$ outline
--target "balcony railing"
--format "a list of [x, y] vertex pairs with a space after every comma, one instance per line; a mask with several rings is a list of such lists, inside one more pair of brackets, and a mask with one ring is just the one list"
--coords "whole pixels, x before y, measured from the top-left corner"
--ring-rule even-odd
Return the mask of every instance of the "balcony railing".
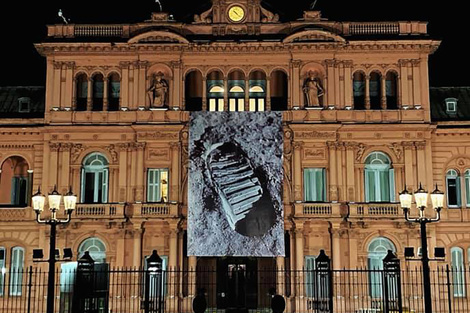
[[149, 218], [156, 217], [156, 218], [161, 217], [168, 217], [177, 215], [177, 211], [178, 205], [174, 203], [138, 203], [133, 205], [134, 210], [133, 217]]
[[321, 218], [330, 217], [340, 217], [340, 203], [295, 203], [295, 215], [299, 217]]
[[349, 206], [349, 216], [352, 218], [388, 218], [386, 219], [395, 218], [399, 218], [404, 219], [404, 217], [399, 203], [356, 203], [352, 204], [352, 202]]
[[111, 219], [124, 218], [125, 204], [77, 204], [77, 208], [74, 212], [74, 218], [82, 218], [103, 219]]

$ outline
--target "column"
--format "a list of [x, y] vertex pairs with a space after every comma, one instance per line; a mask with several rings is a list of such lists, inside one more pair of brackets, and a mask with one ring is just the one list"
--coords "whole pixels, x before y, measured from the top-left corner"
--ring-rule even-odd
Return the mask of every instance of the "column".
[[73, 108], [74, 104], [73, 102], [75, 86], [75, 82], [73, 76], [74, 62], [67, 62], [66, 64], [65, 85], [65, 98], [64, 107], [71, 108]]
[[145, 173], [144, 166], [144, 157], [145, 143], [138, 143], [136, 144], [137, 152], [137, 158], [136, 179], [136, 197], [135, 201], [142, 202], [144, 201], [144, 171]]
[[381, 78], [381, 106], [382, 110], [386, 110], [387, 109], [387, 105], [386, 88], [386, 76], [382, 75]]
[[277, 288], [276, 293], [280, 295], [285, 295], [286, 293], [285, 283], [286, 285], [285, 278], [285, 272], [286, 268], [285, 263], [285, 259], [286, 258], [278, 256], [280, 257], [276, 257], [276, 267], [277, 271], [276, 284]]
[[129, 74], [129, 67], [130, 63], [128, 62], [122, 62], [120, 63], [121, 71], [121, 93], [120, 98], [121, 104], [120, 102], [120, 107], [129, 107], [129, 79], [130, 81]]
[[175, 61], [171, 63], [173, 68], [173, 79], [174, 85], [172, 89], [173, 95], [173, 104], [172, 102], [170, 108], [177, 108], [181, 109], [182, 107], [182, 98], [184, 93], [184, 89], [182, 88], [181, 87], [183, 80], [184, 82], [184, 76], [182, 79], [181, 74], [181, 68], [182, 62], [180, 61]]
[[271, 78], [272, 77], [268, 76], [266, 78], [266, 84], [267, 82], [266, 89], [266, 105], [265, 110], [267, 111], [271, 111]]
[[332, 240], [332, 268], [335, 269], [340, 269], [341, 267], [341, 234], [340, 225], [338, 224], [332, 224], [330, 231], [331, 232]]
[[113, 180], [111, 181], [113, 188], [113, 195], [112, 202], [118, 202], [119, 200], [119, 171], [117, 168], [113, 168], [112, 171], [112, 178]]
[[302, 200], [302, 166], [301, 162], [302, 156], [301, 158], [302, 148], [304, 143], [302, 142], [295, 142], [293, 143], [294, 149], [294, 167], [293, 171], [294, 193], [294, 201], [297, 202], [301, 202]]
[[425, 188], [429, 188], [429, 190], [433, 190], [434, 189], [432, 185], [431, 186], [427, 185], [426, 157], [425, 156], [426, 142], [415, 142], [415, 145], [417, 153], [417, 176], [418, 174], [417, 181], [418, 183], [422, 183]]
[[197, 265], [197, 257], [195, 256], [189, 256], [188, 259], [188, 268], [189, 272], [188, 279], [188, 283], [189, 289], [188, 287], [189, 298], [193, 298], [196, 296], [196, 292], [197, 292], [196, 288], [197, 280], [196, 282], [197, 277], [196, 273]]
[[250, 87], [249, 82], [249, 77], [245, 79], [245, 97], [244, 101], [245, 101], [244, 105], [245, 111], [250, 111], [250, 105], [249, 101], [250, 97], [249, 91]]
[[336, 149], [337, 147], [336, 142], [327, 142], [329, 154], [329, 186], [329, 200], [333, 202], [337, 202], [339, 199], [338, 200], [337, 183], [337, 177], [336, 156]]
[[423, 104], [421, 94], [421, 81], [420, 64], [421, 60], [419, 59], [415, 59], [417, 60], [412, 60], [411, 64], [412, 68], [413, 76], [413, 91], [414, 105], [419, 105], [423, 106]]
[[346, 158], [347, 184], [346, 182], [347, 187], [346, 196], [345, 200], [349, 202], [354, 202], [356, 201], [355, 194], [355, 173], [354, 160], [355, 162], [354, 154], [355, 144], [351, 143], [349, 143], [346, 147]]
[[87, 109], [88, 111], [92, 111], [93, 107], [93, 98], [92, 100], [93, 94], [93, 82], [92, 77], [88, 77], [87, 95]]
[[61, 75], [62, 63], [60, 62], [55, 62], [53, 63], [54, 67], [54, 73], [53, 84], [52, 105], [53, 109], [54, 107], [59, 108], [61, 104], [60, 102], [61, 100], [61, 82], [62, 78]]
[[179, 231], [177, 223], [170, 223], [170, 234], [169, 243], [170, 247], [169, 254], [169, 282], [168, 280], [169, 290], [167, 303], [169, 306], [169, 312], [178, 312], [178, 301], [175, 301], [175, 299], [178, 295], [178, 276], [176, 272], [178, 259], [177, 261], [178, 253], [178, 237]]
[[337, 71], [339, 74], [339, 81], [338, 79], [339, 87], [339, 102], [338, 102], [336, 107], [339, 109], [343, 109], [345, 106], [346, 101], [345, 96], [345, 88], [346, 90], [345, 81], [345, 73], [344, 62], [340, 62]]
[[[228, 76], [224, 76], [224, 111], [229, 111], [228, 98]], [[218, 111], [219, 110], [219, 106], [217, 102], [216, 104], [216, 111]]]
[[[328, 102], [323, 105], [328, 106], [334, 106], [338, 103], [336, 101], [339, 99], [337, 94], [336, 96], [335, 84], [338, 82], [339, 84], [339, 77], [336, 77], [335, 72], [334, 65], [335, 67], [336, 61], [333, 59], [329, 59], [331, 60], [326, 60], [325, 63], [327, 73], [328, 81], [328, 85], [326, 85], [326, 88], [328, 96]], [[338, 81], [335, 80], [338, 79]]]
[[296, 255], [295, 262], [295, 268], [296, 272], [294, 272], [294, 286], [293, 284], [295, 297], [295, 312], [303, 312], [303, 308], [305, 307], [305, 302], [303, 298], [304, 294], [304, 249], [303, 228], [303, 224], [296, 221], [294, 230], [295, 236], [295, 251]]
[[337, 184], [338, 188], [337, 191], [338, 197], [338, 201], [340, 201], [344, 200], [345, 194], [344, 190], [345, 188], [346, 182], [344, 178], [345, 178], [346, 173], [343, 167], [344, 162], [345, 148], [344, 144], [342, 143], [338, 143], [337, 150], [336, 166], [337, 176]]
[[[72, 174], [71, 183], [72, 189], [74, 193], [80, 196], [81, 187], [80, 184], [80, 168], [78, 167], [73, 167], [72, 170]], [[79, 198], [80, 200], [80, 197]]]
[[119, 149], [119, 199], [115, 199], [119, 202], [125, 202], [127, 198], [127, 191], [126, 193], [127, 187], [127, 166], [128, 162], [127, 157], [127, 153], [129, 144], [120, 144], [118, 145]]
[[133, 266], [139, 269], [142, 265], [142, 226], [139, 222], [138, 224], [134, 224], [133, 235]]
[[[404, 183], [403, 185], [404, 177], [404, 169], [402, 165], [394, 165], [395, 173], [395, 179], [396, 193], [399, 193], [404, 190]], [[397, 199], [398, 201], [398, 198]]]
[[340, 106], [341, 98], [341, 86], [340, 75], [338, 67], [338, 63], [336, 60], [332, 60], [331, 70], [334, 75], [334, 87], [335, 103], [333, 104], [336, 109]]
[[292, 60], [292, 71], [291, 82], [292, 106], [295, 107], [301, 107], [302, 84], [300, 81], [301, 77], [300, 76], [300, 67], [302, 63], [302, 61], [298, 60]]
[[202, 79], [203, 79], [203, 83], [202, 106], [202, 111], [206, 111], [208, 110], [207, 101], [207, 77], [204, 76]]
[[345, 81], [344, 79], [345, 87], [345, 106], [348, 107], [352, 107], [353, 105], [353, 101], [354, 97], [353, 92], [353, 77], [352, 70], [353, 62], [351, 61], [346, 61], [344, 62], [345, 66]]
[[169, 191], [169, 200], [177, 202], [179, 198], [178, 196], [180, 192], [179, 188], [180, 188], [180, 142], [174, 142], [170, 143], [171, 159], [171, 175], [169, 183], [170, 190]]
[[75, 77], [73, 78], [72, 87], [72, 99], [71, 108], [73, 111], [76, 110], [77, 105], [76, 92], [76, 88], [77, 82]]
[[50, 163], [49, 175], [50, 173], [49, 181], [50, 185], [48, 187], [51, 191], [54, 187], [54, 185], [57, 185], [58, 181], [58, 156], [60, 147], [60, 143], [49, 143], [51, 153], [50, 154], [49, 165]]
[[402, 107], [406, 107], [410, 106], [409, 94], [408, 79], [408, 73], [407, 66], [408, 60], [399, 60], [400, 72], [400, 78], [399, 83], [401, 91], [401, 105]]
[[103, 93], [103, 111], [108, 111], [108, 103], [109, 83], [109, 79], [108, 77], [104, 77], [103, 82], [104, 86]]
[[411, 142], [403, 142], [402, 144], [404, 147], [404, 154], [405, 160], [404, 158], [405, 170], [405, 184], [408, 189], [409, 192], [412, 192], [416, 185], [413, 173], [413, 143]]
[[148, 63], [146, 62], [138, 62], [138, 82], [137, 95], [136, 95], [138, 107], [147, 107], [146, 103], [147, 95], [146, 91], [147, 87], [147, 81], [146, 72]]
[[407, 78], [408, 92], [410, 105], [413, 107], [416, 105], [416, 100], [414, 96], [414, 83], [415, 77], [413, 77], [413, 63], [411, 59], [407, 64], [407, 70], [408, 74]]
[[60, 185], [60, 189], [59, 187], [60, 192], [68, 192], [71, 183], [70, 176], [70, 154], [71, 144], [67, 143], [69, 144], [62, 144], [61, 147], [62, 157], [60, 174], [61, 176]]
[[365, 106], [367, 110], [370, 110], [371, 106], [370, 95], [370, 75], [366, 74], [366, 78], [365, 95]]
[[131, 96], [130, 98], [131, 104], [130, 108], [134, 109], [138, 108], [140, 104], [138, 100], [139, 90], [139, 63], [140, 62], [137, 61], [133, 62], [130, 70], [131, 74], [130, 81], [131, 92]]
[[49, 169], [50, 167], [50, 162], [47, 160], [50, 160], [50, 145], [45, 142], [43, 146], [43, 162], [42, 177], [42, 181], [40, 182], [39, 183], [41, 187], [41, 191], [42, 190], [46, 191], [49, 187], [50, 183], [48, 182], [52, 181]]

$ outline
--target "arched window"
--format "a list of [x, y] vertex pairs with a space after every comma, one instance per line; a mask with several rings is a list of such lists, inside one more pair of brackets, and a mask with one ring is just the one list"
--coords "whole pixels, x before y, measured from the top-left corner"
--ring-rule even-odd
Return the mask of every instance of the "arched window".
[[203, 78], [201, 72], [194, 70], [187, 74], [185, 80], [185, 105], [187, 111], [201, 111], [203, 102]]
[[366, 92], [365, 91], [366, 83], [365, 74], [359, 71], [354, 73], [353, 78], [353, 87], [354, 105], [354, 109], [365, 109], [365, 103], [366, 101], [365, 96]]
[[451, 250], [451, 259], [452, 271], [453, 293], [454, 297], [465, 297], [465, 267], [463, 253], [463, 249], [459, 247], [452, 247]]
[[392, 241], [387, 238], [383, 237], [378, 237], [373, 239], [369, 245], [368, 250], [368, 267], [370, 271], [369, 273], [370, 293], [371, 297], [378, 298], [382, 296], [382, 275], [380, 270], [383, 270], [383, 260], [387, 254], [389, 250], [396, 253], [396, 248]]
[[279, 70], [272, 72], [271, 77], [270, 85], [271, 93], [271, 111], [282, 111], [287, 110], [288, 106], [288, 78], [286, 73], [282, 71]]
[[446, 176], [447, 202], [448, 207], [460, 207], [461, 205], [460, 183], [460, 179], [459, 174], [456, 170], [452, 169], [447, 172]]
[[396, 73], [394, 72], [388, 72], [386, 76], [386, 93], [387, 109], [398, 109], [398, 77]]
[[11, 252], [10, 277], [10, 289], [9, 294], [12, 296], [21, 296], [22, 294], [23, 281], [24, 257], [24, 248], [20, 247], [13, 247]]
[[86, 74], [81, 74], [76, 77], [76, 108], [74, 108], [78, 111], [84, 111], [87, 109], [88, 87], [88, 78]]
[[92, 110], [95, 111], [102, 111], [103, 109], [104, 86], [104, 78], [102, 74], [95, 74], [93, 77], [93, 87], [92, 91], [93, 105]]
[[78, 251], [78, 257], [81, 258], [84, 254], [87, 250], [88, 251], [90, 255], [96, 263], [106, 263], [106, 247], [104, 243], [99, 238], [95, 237], [91, 237], [86, 239], [80, 244]]
[[261, 71], [255, 71], [250, 74], [249, 79], [249, 111], [253, 112], [260, 111], [265, 111], [266, 95], [266, 74]]
[[381, 74], [378, 72], [372, 72], [370, 76], [369, 87], [369, 95], [370, 99], [371, 109], [375, 109], [380, 110], [381, 108], [381, 100], [382, 96], [381, 85]]
[[101, 153], [92, 153], [85, 158], [82, 165], [81, 192], [81, 203], [104, 203], [108, 202], [108, 180], [109, 172], [107, 159]]
[[395, 202], [395, 189], [394, 170], [391, 166], [391, 162], [388, 156], [381, 152], [373, 152], [366, 158], [365, 167], [365, 198], [366, 202]]
[[31, 183], [28, 172], [29, 168], [28, 164], [24, 158], [17, 156], [13, 156], [4, 161], [0, 168], [0, 206], [8, 206], [23, 207], [27, 206], [29, 198], [31, 194]]
[[237, 70], [230, 73], [228, 77], [228, 86], [229, 90], [228, 91], [229, 111], [244, 111], [245, 101], [245, 75], [241, 70]]
[[468, 169], [467, 169], [464, 176], [465, 178], [465, 187], [466, 203], [466, 207], [469, 208], [470, 206], [470, 170]]
[[224, 77], [221, 71], [212, 71], [207, 78], [207, 95], [208, 107], [209, 111], [224, 111], [224, 92], [225, 94], [224, 85]]
[[117, 73], [113, 73], [109, 76], [108, 80], [109, 84], [108, 93], [108, 110], [111, 111], [118, 111], [119, 109], [120, 95], [120, 86], [121, 88], [120, 78], [118, 74]]

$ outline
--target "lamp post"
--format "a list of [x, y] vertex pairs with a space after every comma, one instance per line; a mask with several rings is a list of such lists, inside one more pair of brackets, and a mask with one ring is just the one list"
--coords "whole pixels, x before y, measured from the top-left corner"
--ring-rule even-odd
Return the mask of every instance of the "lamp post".
[[60, 209], [61, 200], [62, 196], [57, 191], [56, 185], [53, 191], [48, 195], [49, 209], [51, 213], [50, 217], [48, 219], [42, 220], [40, 215], [44, 210], [46, 200], [45, 196], [41, 194], [40, 188], [38, 188], [38, 192], [32, 196], [33, 208], [36, 214], [36, 221], [40, 224], [50, 225], [50, 238], [49, 257], [48, 261], [49, 265], [48, 279], [47, 306], [47, 313], [54, 313], [54, 303], [55, 271], [56, 257], [55, 253], [56, 247], [56, 231], [57, 225], [66, 224], [70, 222], [72, 213], [76, 206], [77, 198], [72, 192], [71, 187], [67, 194], [63, 196], [64, 200], [64, 207], [67, 217], [64, 219], [60, 219], [56, 216]]
[[403, 209], [406, 221], [413, 223], [420, 223], [420, 231], [422, 254], [421, 258], [423, 273], [424, 303], [425, 313], [432, 313], [431, 283], [430, 278], [429, 258], [427, 242], [427, 236], [426, 225], [429, 223], [438, 222], [440, 219], [440, 213], [443, 207], [444, 197], [444, 193], [438, 190], [437, 185], [435, 190], [431, 194], [431, 200], [433, 208], [436, 212], [436, 217], [432, 218], [426, 217], [425, 211], [428, 201], [428, 192], [424, 190], [420, 182], [420, 186], [418, 190], [414, 192], [414, 196], [416, 205], [419, 210], [419, 217], [413, 218], [409, 216], [413, 197], [407, 190], [406, 186], [404, 191], [400, 193], [400, 204]]

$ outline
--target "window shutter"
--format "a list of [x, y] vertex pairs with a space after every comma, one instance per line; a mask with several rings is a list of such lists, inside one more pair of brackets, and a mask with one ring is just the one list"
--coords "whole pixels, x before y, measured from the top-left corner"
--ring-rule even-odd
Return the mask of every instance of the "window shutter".
[[466, 206], [469, 207], [470, 205], [470, 178], [466, 172], [465, 177], [465, 190], [466, 202]]
[[461, 192], [461, 184], [460, 182], [461, 178], [459, 175], [456, 179], [456, 189], [457, 205], [459, 207], [461, 207], [461, 197], [462, 199]]
[[326, 170], [324, 167], [322, 170], [322, 201], [326, 202], [327, 200], [327, 190], [326, 185], [327, 187], [326, 176]]
[[311, 256], [305, 256], [305, 270], [306, 275], [305, 284], [305, 292], [307, 297], [313, 297], [314, 295], [314, 291], [315, 275], [315, 271], [314, 273], [315, 267], [315, 257]]
[[367, 169], [365, 169], [365, 201], [368, 202], [376, 201], [375, 182], [375, 171]]
[[86, 183], [85, 170], [83, 166], [81, 169], [81, 174], [80, 195], [81, 203], [85, 203], [85, 181]]
[[395, 184], [394, 170], [393, 168], [389, 170], [389, 179], [390, 197], [390, 202], [394, 202], [396, 201], [396, 197]]
[[313, 201], [313, 189], [311, 176], [312, 172], [312, 169], [306, 168], [304, 170], [304, 201], [307, 202]]
[[103, 171], [103, 176], [102, 195], [103, 203], [107, 203], [108, 201], [108, 187], [109, 175], [109, 171], [106, 167]]

